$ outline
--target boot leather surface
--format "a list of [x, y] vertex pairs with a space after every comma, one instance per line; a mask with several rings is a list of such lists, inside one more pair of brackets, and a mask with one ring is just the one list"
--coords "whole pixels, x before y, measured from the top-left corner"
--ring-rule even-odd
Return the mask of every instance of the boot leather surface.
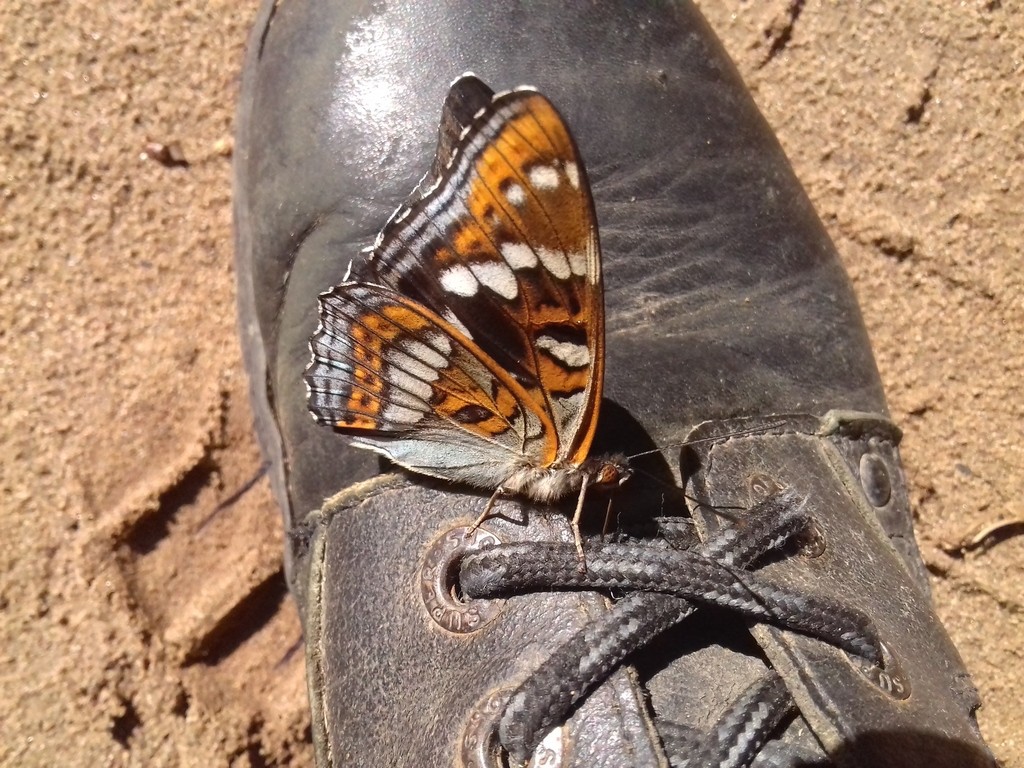
[[[287, 577], [304, 615], [317, 753], [322, 765], [473, 765], [487, 750], [478, 741], [503, 694], [589, 618], [609, 608], [604, 596], [584, 593], [525, 595], [486, 608], [487, 622], [462, 632], [423, 584], [440, 542], [477, 518], [486, 496], [403, 474], [375, 480], [380, 462], [309, 418], [301, 379], [316, 318], [315, 296], [333, 286], [431, 165], [442, 103], [451, 80], [471, 70], [498, 91], [529, 83], [544, 92], [564, 115], [580, 147], [592, 183], [604, 257], [607, 322], [606, 396], [594, 451], [634, 452], [681, 442], [697, 427], [719, 434], [750, 418], [769, 428], [765, 434], [714, 442], [679, 476], [677, 447], [647, 461], [656, 480], [672, 480], [709, 505], [749, 507], [766, 479], [806, 496], [823, 531], [824, 554], [778, 560], [765, 570], [791, 585], [847, 600], [875, 620], [910, 693], [901, 699], [830, 645], [768, 627], [708, 626], [698, 613], [594, 692], [542, 747], [563, 766], [667, 765], [654, 722], [659, 718], [707, 730], [724, 707], [765, 671], [765, 657], [783, 675], [801, 710], [781, 741], [810, 765], [987, 765], [989, 757], [972, 724], [976, 696], [958, 657], [932, 611], [884, 397], [856, 301], [832, 245], [775, 139], [710, 29], [690, 4], [555, 5], [539, 9], [467, 2], [415, 4], [289, 2], [265, 4], [249, 45], [235, 159], [240, 314], [260, 436], [290, 531]], [[503, 542], [570, 538], [565, 514], [505, 500], [479, 533]], [[638, 475], [613, 499], [617, 508], [639, 515], [684, 514], [682, 494]], [[721, 520], [705, 510], [694, 516], [705, 537]], [[877, 502], [883, 474], [891, 486], [884, 505]]]

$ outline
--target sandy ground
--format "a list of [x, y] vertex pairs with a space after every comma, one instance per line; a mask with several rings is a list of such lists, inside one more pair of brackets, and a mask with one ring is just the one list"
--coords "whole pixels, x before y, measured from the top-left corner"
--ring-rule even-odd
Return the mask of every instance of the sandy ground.
[[[0, 471], [0, 765], [299, 766], [311, 764], [298, 621], [281, 579], [280, 526], [254, 440], [235, 328], [230, 209], [230, 150], [240, 62], [255, 3], [56, 2], [9, 0], [0, 6], [3, 45], [0, 174], [0, 331], [2, 335]], [[975, 527], [1023, 517], [1022, 424], [1024, 144], [1024, 13], [1017, 2], [890, 0], [853, 4], [703, 0], [702, 7], [734, 56], [839, 247], [863, 305], [894, 416], [906, 431], [904, 450], [924, 557], [933, 577], [937, 607], [982, 691], [981, 727], [1005, 766], [1024, 767], [1022, 634], [1024, 537], [1003, 537], [991, 547], [951, 555], [945, 549]], [[179, 143], [188, 165], [173, 168], [140, 156], [147, 142]]]

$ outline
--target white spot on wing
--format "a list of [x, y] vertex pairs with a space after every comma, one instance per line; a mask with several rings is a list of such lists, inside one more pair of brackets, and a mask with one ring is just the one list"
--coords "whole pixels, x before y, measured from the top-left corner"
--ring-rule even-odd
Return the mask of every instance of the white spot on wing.
[[568, 260], [572, 274], [579, 276], [585, 275], [587, 270], [587, 260], [586, 255], [582, 252], [577, 251], [569, 253]]
[[[438, 351], [444, 358], [444, 363], [447, 363], [447, 358], [451, 355], [452, 349], [451, 343], [447, 337], [439, 333], [429, 333], [424, 336], [426, 343], [433, 349]], [[452, 324], [461, 328], [461, 326], [457, 320], [449, 320]], [[450, 311], [445, 314], [446, 319], [450, 313]], [[438, 365], [439, 368], [443, 366]]]
[[518, 284], [514, 274], [508, 265], [503, 261], [471, 263], [469, 269], [481, 283], [505, 299], [512, 300], [518, 295]]
[[[469, 340], [473, 339], [472, 335], [466, 327], [453, 312], [451, 309], [447, 309], [443, 315], [444, 319], [446, 320], [465, 336]], [[450, 344], [447, 339], [443, 339], [448, 346], [448, 354], [451, 351]]]
[[506, 242], [501, 247], [501, 251], [502, 255], [510, 266], [514, 269], [518, 269], [531, 268], [536, 266], [538, 262], [537, 255], [531, 247], [524, 243], [520, 243]]
[[[386, 370], [385, 374], [388, 382], [391, 386], [403, 393], [407, 393], [422, 401], [428, 401], [432, 392], [432, 387], [412, 373], [394, 366], [390, 366]], [[434, 378], [438, 378], [435, 372]]]
[[548, 352], [554, 357], [571, 367], [580, 368], [587, 366], [590, 362], [590, 355], [589, 350], [586, 346], [558, 340], [548, 336], [542, 336], [536, 339], [536, 346]]
[[[405, 339], [401, 344], [401, 349], [417, 362], [422, 367], [423, 371], [416, 370], [416, 374], [431, 381], [437, 378], [437, 370], [447, 366], [447, 355], [451, 352], [450, 344], [443, 337], [436, 335], [430, 338], [431, 347], [415, 339]], [[433, 342], [438, 339], [447, 349], [446, 353], [440, 352], [435, 348], [439, 346]]]
[[422, 399], [399, 388], [392, 382], [388, 382], [391, 386], [387, 393], [386, 399], [387, 405], [401, 406], [419, 412], [425, 411]]
[[559, 181], [559, 176], [557, 170], [551, 166], [539, 165], [531, 168], [528, 175], [530, 184], [538, 189], [547, 190], [551, 190], [557, 188]]
[[407, 424], [413, 424], [422, 419], [424, 414], [420, 411], [400, 405], [390, 403], [384, 410], [382, 416], [383, 421]]
[[506, 190], [505, 195], [509, 202], [516, 207], [523, 205], [526, 201], [526, 195], [524, 189], [519, 184], [511, 183]]
[[566, 174], [571, 185], [574, 189], [580, 189], [580, 183], [579, 170], [577, 164], [573, 162], [566, 162], [564, 168]]
[[584, 401], [586, 393], [583, 391], [579, 391], [570, 396], [556, 399], [555, 402], [564, 412], [566, 420], [570, 420], [576, 416], [584, 406]]
[[474, 296], [479, 289], [479, 283], [469, 268], [464, 265], [458, 264], [445, 270], [440, 276], [440, 281], [445, 290], [460, 296], [469, 297]]
[[[392, 371], [414, 378], [417, 382], [426, 386], [425, 382], [434, 381], [438, 378], [437, 368], [423, 362], [412, 355], [408, 354], [405, 350], [392, 348], [387, 351], [386, 358], [389, 365], [388, 374], [389, 378], [396, 378], [391, 375]], [[403, 388], [419, 392], [418, 388], [414, 386], [408, 386]], [[440, 359], [440, 355], [433, 353], [431, 357]], [[408, 346], [403, 343], [403, 347]]]
[[553, 275], [557, 278], [563, 280], [568, 279], [571, 273], [570, 266], [565, 254], [559, 250], [540, 247], [536, 249], [537, 255], [545, 268]]

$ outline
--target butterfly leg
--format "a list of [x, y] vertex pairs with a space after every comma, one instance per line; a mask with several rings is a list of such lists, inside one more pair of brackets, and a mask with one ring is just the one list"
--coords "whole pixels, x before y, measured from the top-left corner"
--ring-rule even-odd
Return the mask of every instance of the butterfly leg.
[[604, 522], [602, 529], [602, 540], [610, 533], [612, 528], [612, 509], [613, 499], [609, 494], [606, 510]]
[[498, 498], [505, 494], [505, 487], [499, 486], [490, 497], [485, 507], [474, 523], [469, 528], [468, 534], [473, 534], [490, 515], [493, 508]]
[[589, 484], [590, 476], [584, 476], [574, 514], [571, 523], [572, 528], [581, 571], [586, 573], [586, 565], [579, 524], [582, 515], [583, 507], [587, 489]]

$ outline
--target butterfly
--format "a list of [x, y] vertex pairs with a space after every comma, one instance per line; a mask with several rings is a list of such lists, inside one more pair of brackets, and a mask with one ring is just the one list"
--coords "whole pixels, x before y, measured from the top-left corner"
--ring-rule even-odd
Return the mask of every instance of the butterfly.
[[529, 86], [496, 94], [473, 75], [464, 75], [453, 83], [444, 106], [434, 168], [384, 226], [357, 277], [351, 275], [319, 297], [319, 326], [310, 341], [311, 360], [305, 372], [309, 409], [317, 421], [354, 436], [351, 444], [377, 452], [410, 471], [494, 491], [477, 523], [486, 518], [497, 498], [510, 494], [549, 504], [577, 492], [573, 529], [582, 561], [579, 520], [588, 488], [618, 486], [631, 475], [625, 457], [589, 457], [601, 403], [604, 374], [604, 296], [596, 214], [583, 161], [565, 122], [548, 99]]

